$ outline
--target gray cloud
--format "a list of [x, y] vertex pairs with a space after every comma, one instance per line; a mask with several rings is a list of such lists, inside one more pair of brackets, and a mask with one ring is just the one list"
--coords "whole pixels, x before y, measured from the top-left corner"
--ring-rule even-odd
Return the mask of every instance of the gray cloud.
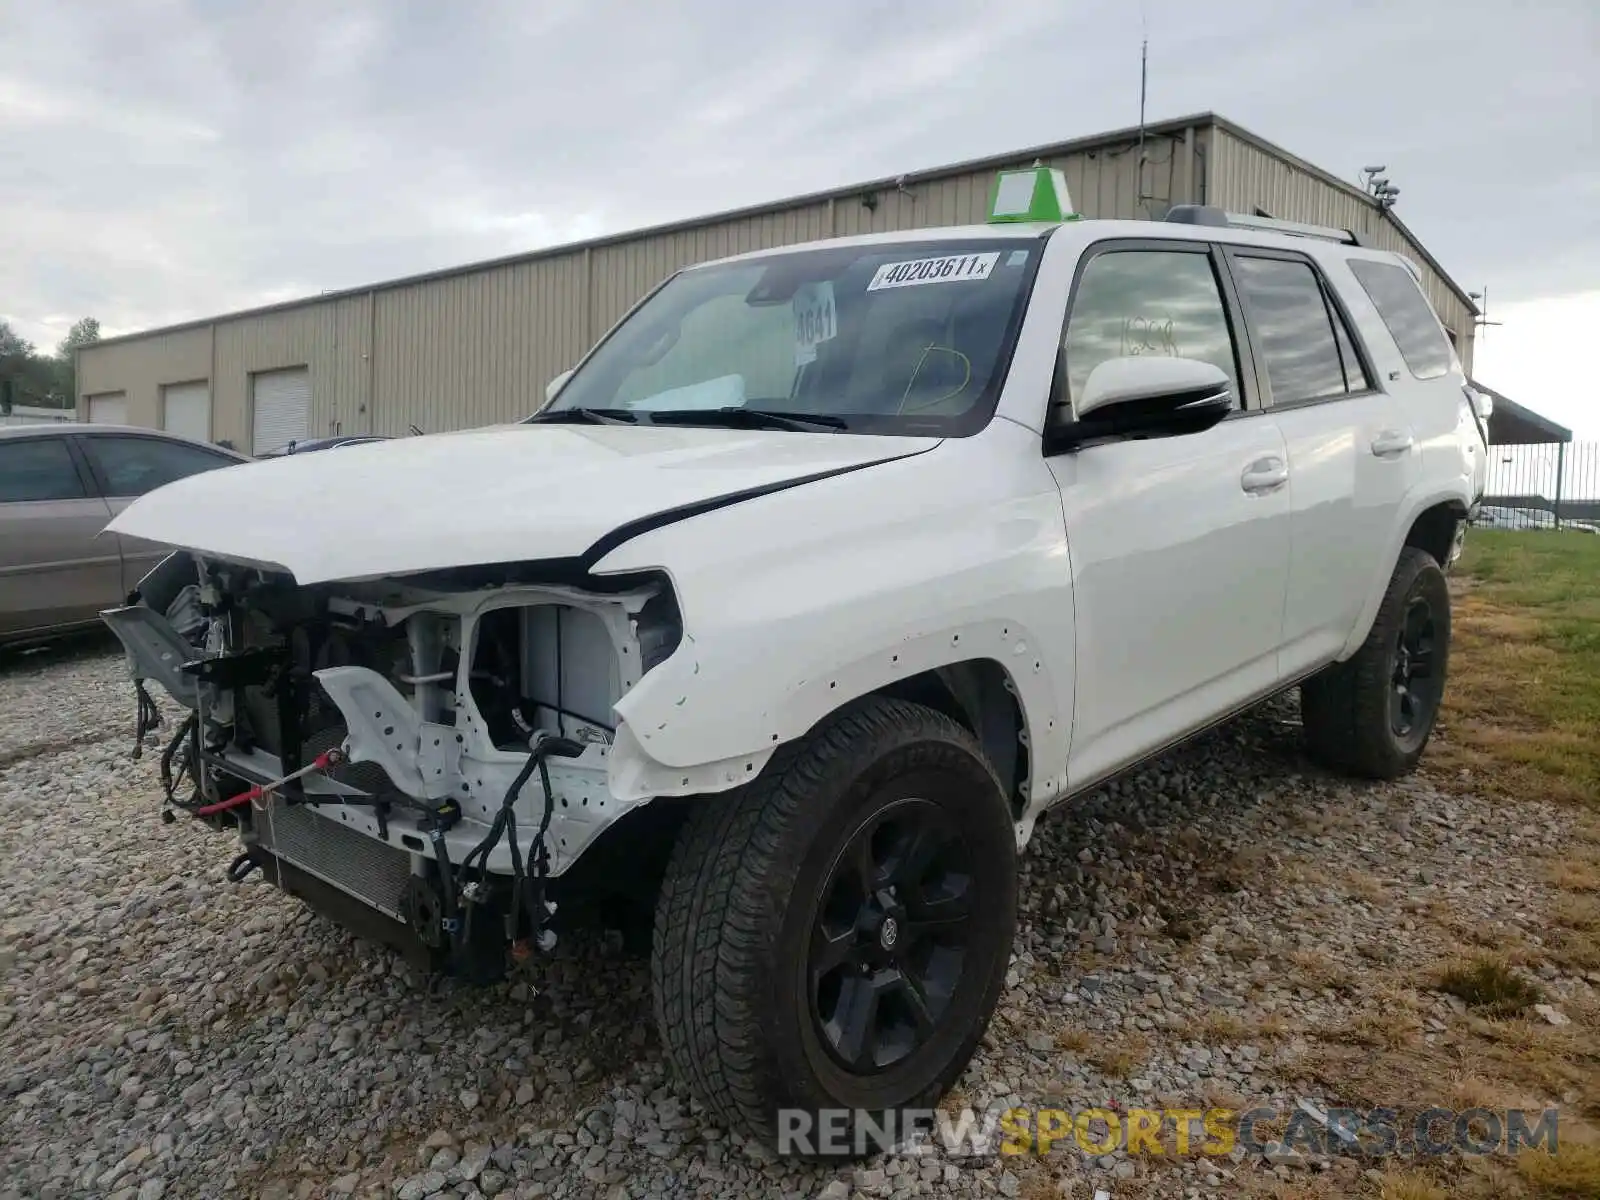
[[[1139, 6], [1113, 2], [816, 0], [804, 5], [485, 0], [469, 3], [283, 0], [253, 4], [0, 0], [0, 311], [45, 345], [86, 312], [119, 331], [364, 282], [1131, 124], [1137, 117]], [[1590, 0], [1512, 6], [1425, 0], [1336, 6], [1244, 0], [1222, 7], [1143, 0], [1151, 47], [1151, 118], [1212, 108], [1346, 178], [1377, 160], [1403, 190], [1398, 212], [1459, 281], [1508, 301], [1576, 291], [1600, 276], [1600, 162], [1595, 133], [1600, 19]]]

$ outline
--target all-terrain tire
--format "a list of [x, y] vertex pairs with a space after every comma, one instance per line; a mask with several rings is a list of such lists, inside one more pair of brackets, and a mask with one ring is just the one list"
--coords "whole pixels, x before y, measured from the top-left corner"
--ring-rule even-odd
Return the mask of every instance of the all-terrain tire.
[[[1302, 720], [1308, 749], [1316, 759], [1341, 772], [1365, 778], [1393, 779], [1415, 768], [1433, 731], [1447, 672], [1451, 628], [1450, 597], [1445, 574], [1435, 559], [1425, 551], [1409, 545], [1402, 550], [1367, 638], [1351, 659], [1327, 667], [1301, 685]], [[1421, 606], [1432, 625], [1430, 701], [1405, 729], [1397, 729], [1391, 706], [1401, 654], [1400, 644], [1407, 617]]]
[[[1015, 929], [1016, 843], [1006, 793], [971, 733], [927, 706], [870, 696], [826, 718], [804, 738], [780, 750], [753, 782], [733, 792], [699, 801], [679, 834], [659, 895], [654, 931], [652, 978], [657, 1022], [671, 1064], [719, 1118], [783, 1151], [828, 1157], [827, 1149], [780, 1144], [779, 1110], [882, 1112], [932, 1107], [965, 1068], [994, 1010], [1004, 979]], [[942, 1014], [920, 1049], [875, 1074], [853, 1074], [830, 1055], [827, 1026], [817, 1016], [814, 940], [850, 848], [867, 841], [870, 867], [875, 826], [906, 806], [931, 803], [962, 840], [960, 853], [972, 872], [970, 943]]]

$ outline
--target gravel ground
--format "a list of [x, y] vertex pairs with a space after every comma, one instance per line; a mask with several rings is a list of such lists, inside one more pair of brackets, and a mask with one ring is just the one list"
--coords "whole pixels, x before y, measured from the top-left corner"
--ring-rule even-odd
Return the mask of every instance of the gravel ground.
[[[431, 1196], [1063, 1196], [1234, 1196], [1284, 1177], [1323, 1178], [1333, 1194], [1378, 1193], [1353, 1160], [1081, 1158], [1074, 1150], [1041, 1159], [884, 1158], [829, 1171], [775, 1160], [707, 1121], [664, 1066], [651, 1019], [647, 967], [604, 938], [576, 939], [501, 986], [478, 991], [416, 979], [391, 953], [345, 934], [255, 878], [238, 887], [221, 879], [234, 844], [194, 823], [160, 824], [153, 758], [129, 759], [133, 704], [119, 657], [95, 646], [0, 666], [0, 1198]], [[1399, 1022], [1424, 1045], [1445, 1036], [1460, 1004], [1420, 988], [1424, 974], [1451, 948], [1449, 930], [1529, 914], [1543, 901], [1535, 861], [1559, 848], [1560, 822], [1539, 816], [1509, 824], [1488, 803], [1415, 781], [1356, 787], [1312, 771], [1297, 754], [1293, 702], [1276, 701], [1043, 824], [1024, 862], [1021, 927], [1000, 1015], [958, 1088], [966, 1104], [1185, 1105], [1316, 1096], [1327, 1030], [1348, 1031], [1348, 1045]], [[1543, 968], [1551, 1005], [1593, 1005], [1599, 981]]]

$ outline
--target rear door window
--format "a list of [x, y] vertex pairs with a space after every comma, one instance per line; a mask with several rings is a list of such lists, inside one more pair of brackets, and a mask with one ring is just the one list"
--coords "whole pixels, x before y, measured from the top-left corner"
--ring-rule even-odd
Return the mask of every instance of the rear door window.
[[1266, 365], [1273, 406], [1341, 397], [1370, 387], [1342, 317], [1329, 302], [1315, 269], [1305, 260], [1235, 254], [1233, 264], [1258, 356]]
[[151, 437], [99, 435], [82, 437], [79, 442], [104, 485], [105, 494], [110, 497], [134, 497], [186, 476], [234, 464], [235, 460], [198, 446]]
[[86, 492], [66, 441], [60, 437], [35, 438], [0, 441], [0, 503], [57, 501], [85, 498]]
[[1430, 306], [1410, 272], [1398, 264], [1353, 259], [1348, 261], [1351, 270], [1372, 301], [1385, 325], [1393, 337], [1408, 368], [1417, 379], [1437, 378], [1449, 370], [1452, 359], [1450, 345]]

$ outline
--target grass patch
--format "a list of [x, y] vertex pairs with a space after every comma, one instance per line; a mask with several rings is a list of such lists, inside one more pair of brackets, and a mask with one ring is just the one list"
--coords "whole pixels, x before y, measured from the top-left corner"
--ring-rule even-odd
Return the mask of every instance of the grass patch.
[[1551, 958], [1557, 964], [1575, 972], [1600, 972], [1600, 936], [1592, 933], [1576, 932], [1566, 929], [1557, 929], [1551, 934], [1548, 943]]
[[1381, 1185], [1382, 1200], [1451, 1200], [1448, 1193], [1421, 1174], [1407, 1171], [1385, 1175]]
[[1441, 737], [1429, 753], [1431, 770], [1452, 776], [1467, 770], [1472, 786], [1490, 785], [1510, 797], [1550, 796], [1600, 809], [1600, 639], [1600, 538], [1578, 534], [1528, 533], [1472, 529], [1457, 571], [1450, 677], [1440, 724]]
[[1347, 968], [1337, 963], [1324, 952], [1313, 949], [1296, 949], [1286, 956], [1288, 967], [1284, 974], [1284, 982], [1312, 991], [1331, 991], [1343, 995], [1355, 994], [1356, 982]]
[[[1472, 530], [1464, 559], [1451, 577], [1455, 622], [1445, 709], [1422, 769], [1438, 787], [1488, 801], [1509, 830], [1537, 824], [1555, 852], [1507, 850], [1505, 868], [1513, 880], [1533, 884], [1508, 895], [1516, 912], [1500, 913], [1463, 901], [1455, 887], [1420, 889], [1408, 878], [1367, 875], [1353, 864], [1286, 859], [1275, 862], [1278, 886], [1327, 887], [1421, 926], [1411, 952], [1442, 944], [1455, 956], [1414, 973], [1402, 938], [1399, 955], [1363, 940], [1356, 948], [1373, 966], [1356, 972], [1311, 950], [1269, 950], [1280, 984], [1360, 996], [1360, 1006], [1314, 1031], [1300, 1031], [1308, 1044], [1275, 1064], [1345, 1106], [1395, 1108], [1402, 1128], [1424, 1107], [1560, 1109], [1560, 1152], [1376, 1164], [1382, 1178], [1299, 1175], [1293, 1182], [1321, 1197], [1382, 1196], [1400, 1200], [1600, 1200], [1600, 1156], [1593, 1125], [1600, 1116], [1600, 1007], [1581, 983], [1586, 972], [1600, 971], [1600, 537]], [[1547, 997], [1571, 1022], [1555, 1026], [1533, 1008]], [[1211, 886], [1237, 883], [1249, 861], [1233, 860]], [[1242, 1174], [1240, 1195], [1256, 1196], [1268, 1183]], [[1567, 977], [1540, 978], [1552, 965]], [[1467, 1005], [1445, 1006], [1440, 992]]]
[[1344, 1040], [1392, 1051], [1413, 1044], [1422, 1033], [1422, 1022], [1414, 1009], [1402, 1006], [1391, 1008], [1365, 1010], [1356, 1016], [1339, 1036]]
[[1549, 877], [1551, 883], [1562, 890], [1579, 893], [1600, 893], [1600, 863], [1575, 859], [1565, 859], [1551, 866]]
[[1087, 1056], [1089, 1061], [1106, 1076], [1116, 1079], [1128, 1079], [1148, 1060], [1149, 1044], [1145, 1036], [1131, 1035], [1114, 1042], [1108, 1041], [1098, 1044]]
[[1564, 895], [1551, 907], [1550, 914], [1556, 923], [1568, 929], [1583, 933], [1600, 932], [1600, 900], [1590, 896]]
[[1055, 1047], [1059, 1050], [1081, 1056], [1094, 1044], [1094, 1040], [1086, 1029], [1075, 1027], [1064, 1027], [1056, 1033], [1054, 1040]]
[[1388, 898], [1388, 891], [1378, 879], [1358, 871], [1350, 871], [1346, 877], [1345, 885], [1348, 892], [1362, 902], [1374, 905], [1383, 904]]
[[1196, 1022], [1191, 1032], [1192, 1039], [1207, 1045], [1216, 1045], [1245, 1042], [1250, 1037], [1250, 1027], [1243, 1019], [1227, 1010], [1210, 1011], [1200, 1021]]
[[1437, 984], [1438, 990], [1457, 997], [1470, 1007], [1490, 1017], [1507, 1017], [1519, 1015], [1542, 1000], [1542, 993], [1536, 985], [1518, 974], [1502, 959], [1489, 956], [1481, 956], [1465, 962], [1452, 964], [1440, 972]]
[[1517, 1172], [1540, 1200], [1589, 1200], [1600, 1195], [1600, 1145], [1563, 1142], [1555, 1155], [1524, 1150], [1515, 1160]]

